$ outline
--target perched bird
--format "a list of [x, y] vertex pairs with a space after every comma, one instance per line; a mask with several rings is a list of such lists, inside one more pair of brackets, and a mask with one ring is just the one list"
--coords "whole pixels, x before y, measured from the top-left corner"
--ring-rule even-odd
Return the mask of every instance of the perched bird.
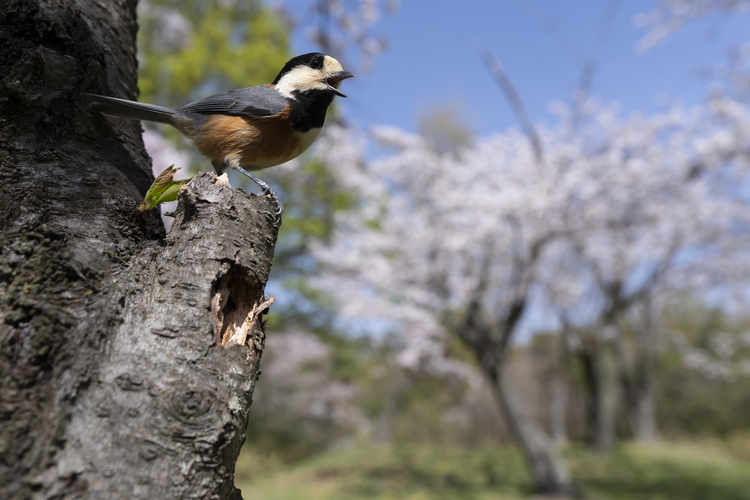
[[335, 58], [319, 53], [310, 53], [296, 57], [287, 62], [272, 84], [222, 92], [196, 101], [177, 109], [92, 94], [81, 94], [93, 103], [91, 109], [107, 115], [170, 124], [191, 140], [200, 152], [211, 160], [214, 168], [218, 174], [233, 168], [243, 173], [260, 186], [264, 194], [271, 194], [277, 205], [279, 218], [284, 210], [276, 192], [265, 183], [249, 172], [263, 169], [284, 163], [302, 154], [316, 139], [324, 123], [327, 109], [335, 96], [348, 97], [338, 90], [341, 80], [353, 77], [352, 73], [345, 71]]

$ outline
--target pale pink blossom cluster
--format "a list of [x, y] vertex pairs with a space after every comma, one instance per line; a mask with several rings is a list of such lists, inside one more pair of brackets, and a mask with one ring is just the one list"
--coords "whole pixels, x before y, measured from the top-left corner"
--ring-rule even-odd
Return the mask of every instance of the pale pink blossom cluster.
[[711, 379], [723, 381], [733, 381], [740, 377], [750, 376], [750, 358], [747, 353], [750, 349], [747, 332], [737, 335], [731, 332], [716, 330], [709, 333], [706, 348], [697, 347], [688, 342], [680, 332], [673, 332], [672, 340], [682, 357], [685, 366], [702, 374]]
[[620, 117], [615, 108], [587, 104], [587, 123], [572, 134], [564, 107], [558, 127], [540, 130], [545, 158], [539, 163], [525, 136], [515, 131], [476, 140], [469, 148], [452, 153], [437, 154], [422, 137], [391, 127], [378, 127], [369, 134], [382, 155], [369, 160], [361, 133], [332, 129], [321, 155], [331, 154], [333, 170], [359, 197], [358, 209], [338, 216], [334, 241], [312, 247], [322, 269], [315, 284], [335, 297], [344, 317], [380, 320], [381, 329], [397, 330], [404, 340], [399, 361], [409, 368], [430, 359], [439, 370], [456, 370], [442, 353], [447, 332], [472, 301], [479, 301], [483, 314], [503, 315], [514, 301], [524, 297], [533, 313], [552, 317], [561, 314], [582, 326], [599, 321], [609, 285], [633, 292], [643, 287], [662, 288], [679, 287], [700, 295], [717, 286], [745, 285], [749, 275], [747, 265], [733, 265], [731, 276], [716, 269], [718, 263], [734, 262], [745, 246], [749, 220], [746, 160], [750, 138], [750, 116], [744, 106], [726, 97], [714, 98], [707, 105], [690, 109], [675, 108], [652, 116]]

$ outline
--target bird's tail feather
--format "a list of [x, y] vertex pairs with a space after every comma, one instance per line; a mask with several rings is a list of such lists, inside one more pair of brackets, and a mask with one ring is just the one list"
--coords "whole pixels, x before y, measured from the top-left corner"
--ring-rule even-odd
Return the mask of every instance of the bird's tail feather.
[[91, 109], [107, 115], [119, 117], [163, 123], [171, 125], [181, 129], [190, 124], [193, 120], [176, 109], [150, 104], [142, 103], [111, 97], [83, 93], [82, 96], [92, 102]]

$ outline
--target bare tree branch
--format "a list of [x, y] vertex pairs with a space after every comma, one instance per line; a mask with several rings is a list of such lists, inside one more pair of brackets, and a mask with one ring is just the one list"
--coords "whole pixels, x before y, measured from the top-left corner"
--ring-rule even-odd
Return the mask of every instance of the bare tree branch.
[[537, 162], [540, 166], [543, 162], [543, 150], [540, 138], [521, 100], [519, 95], [500, 62], [496, 59], [485, 46], [480, 49], [480, 56], [491, 75], [493, 76], [508, 100], [524, 132], [527, 136], [529, 140]]
[[583, 64], [579, 82], [573, 97], [573, 110], [570, 127], [573, 132], [576, 129], [582, 116], [582, 110], [590, 91], [600, 55], [610, 32], [622, 0], [610, 0], [601, 19], [594, 42], [591, 54]]

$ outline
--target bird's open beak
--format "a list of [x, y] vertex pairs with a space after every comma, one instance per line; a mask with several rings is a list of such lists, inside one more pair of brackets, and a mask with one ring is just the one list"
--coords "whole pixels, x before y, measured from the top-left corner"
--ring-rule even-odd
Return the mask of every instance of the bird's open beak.
[[334, 73], [329, 76], [327, 80], [328, 89], [335, 94], [344, 98], [348, 97], [348, 96], [339, 91], [337, 88], [341, 81], [348, 78], [354, 77], [355, 75], [349, 72], [345, 71], [339, 71], [341, 72]]

